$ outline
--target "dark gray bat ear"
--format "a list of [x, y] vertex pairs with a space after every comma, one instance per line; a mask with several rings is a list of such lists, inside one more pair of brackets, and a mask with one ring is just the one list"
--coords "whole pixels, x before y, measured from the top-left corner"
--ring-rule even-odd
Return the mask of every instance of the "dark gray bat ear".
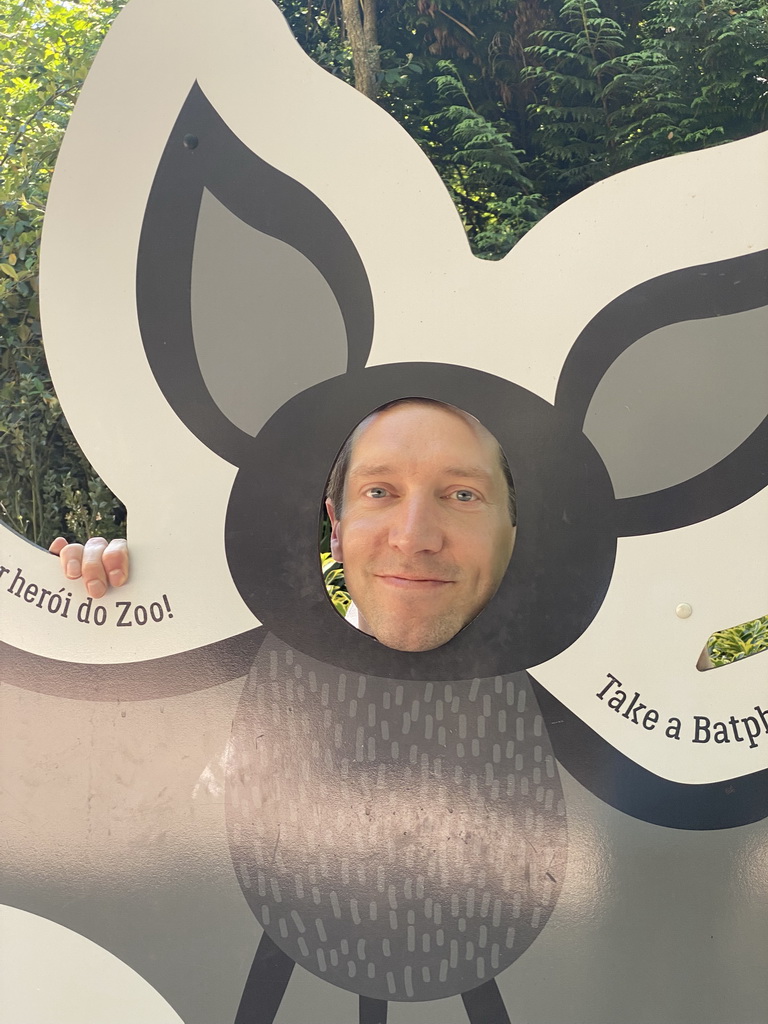
[[707, 519], [740, 504], [768, 484], [768, 251], [662, 275], [630, 290], [609, 304], [589, 323], [575, 343], [562, 369], [555, 405], [588, 436], [603, 458], [615, 489], [618, 535], [637, 535], [670, 530]]
[[372, 339], [373, 309], [368, 279], [355, 246], [335, 215], [310, 190], [262, 160], [233, 134], [196, 84], [188, 95], [162, 155], [145, 212], [138, 255], [137, 306], [144, 347], [154, 375], [174, 411], [207, 446], [239, 466], [262, 426], [282, 404], [314, 384], [365, 365]]

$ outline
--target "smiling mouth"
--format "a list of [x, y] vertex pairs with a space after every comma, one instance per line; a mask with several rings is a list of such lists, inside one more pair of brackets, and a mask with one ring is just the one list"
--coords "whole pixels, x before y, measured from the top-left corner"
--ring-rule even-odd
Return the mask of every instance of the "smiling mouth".
[[419, 577], [401, 576], [394, 574], [384, 574], [376, 576], [378, 579], [391, 586], [406, 589], [428, 589], [439, 588], [453, 583], [453, 580], [425, 577]]

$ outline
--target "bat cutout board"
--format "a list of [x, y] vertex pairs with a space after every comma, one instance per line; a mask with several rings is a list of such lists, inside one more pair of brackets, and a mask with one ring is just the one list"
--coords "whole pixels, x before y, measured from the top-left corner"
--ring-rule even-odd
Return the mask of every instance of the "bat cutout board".
[[[12, 984], [32, 1023], [50, 1019], [34, 993], [56, 959], [113, 965], [115, 1007], [124, 992], [156, 1001], [142, 1019], [200, 1024], [375, 1022], [752, 1022], [766, 1004], [764, 871], [768, 845], [768, 659], [755, 657], [714, 672], [698, 672], [697, 657], [713, 630], [768, 612], [767, 210], [761, 184], [768, 142], [764, 136], [639, 168], [598, 184], [546, 218], [499, 264], [474, 259], [455, 210], [429, 161], [383, 111], [309, 62], [270, 3], [227, 0], [213, 25], [203, 2], [133, 0], [116, 22], [85, 86], [62, 149], [46, 220], [42, 296], [46, 349], [59, 396], [85, 453], [128, 508], [133, 582], [98, 603], [61, 578], [53, 558], [4, 529], [0, 562], [6, 743], [4, 933], [28, 937]], [[318, 521], [329, 469], [346, 436], [376, 407], [413, 395], [457, 406], [479, 418], [501, 443], [515, 483], [519, 527], [509, 568], [488, 607], [442, 648], [417, 654], [393, 651], [342, 620], [327, 598], [318, 561]], [[80, 302], [73, 236], [98, 270], [87, 301]], [[98, 224], [71, 230], [83, 202], [99, 210]], [[104, 1019], [95, 1003], [77, 1008], [79, 1021]]]

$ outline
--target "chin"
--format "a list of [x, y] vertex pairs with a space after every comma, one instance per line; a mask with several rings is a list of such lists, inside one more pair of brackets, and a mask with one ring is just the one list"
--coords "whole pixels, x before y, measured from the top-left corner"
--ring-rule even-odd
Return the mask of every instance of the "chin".
[[461, 630], [461, 625], [456, 626], [444, 624], [443, 628], [433, 627], [417, 632], [402, 633], [402, 630], [389, 630], [385, 627], [378, 630], [373, 628], [372, 632], [378, 642], [392, 649], [404, 652], [424, 652], [441, 647], [451, 639]]
[[[433, 641], [411, 641], [399, 640], [384, 644], [392, 649], [404, 652], [423, 652], [435, 649], [443, 645], [446, 641], [441, 640], [437, 642]], [[379, 642], [384, 643], [384, 641]]]

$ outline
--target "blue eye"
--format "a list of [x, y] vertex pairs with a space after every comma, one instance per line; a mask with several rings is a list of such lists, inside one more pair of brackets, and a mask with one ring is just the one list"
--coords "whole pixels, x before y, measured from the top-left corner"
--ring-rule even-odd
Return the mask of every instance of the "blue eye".
[[366, 492], [366, 496], [373, 498], [382, 498], [388, 496], [388, 492], [384, 488], [378, 487], [371, 487]]
[[455, 496], [458, 501], [466, 503], [475, 500], [476, 496], [472, 491], [462, 489], [454, 492]]

